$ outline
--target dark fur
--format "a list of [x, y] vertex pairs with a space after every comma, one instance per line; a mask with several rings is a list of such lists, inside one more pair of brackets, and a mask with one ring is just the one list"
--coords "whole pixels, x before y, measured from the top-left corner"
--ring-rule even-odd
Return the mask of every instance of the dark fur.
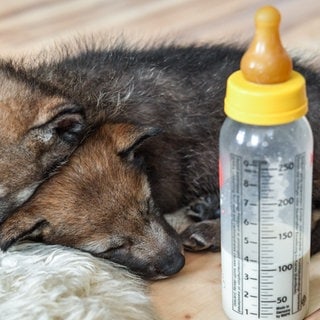
[[[83, 108], [87, 118], [87, 125], [95, 125], [98, 120], [110, 120], [157, 127], [163, 130], [157, 143], [146, 144], [141, 152], [146, 158], [150, 171], [151, 183], [158, 206], [165, 212], [176, 210], [204, 194], [213, 194], [218, 192], [217, 176], [218, 138], [220, 127], [224, 119], [223, 104], [227, 77], [238, 68], [244, 50], [224, 45], [189, 47], [166, 46], [148, 49], [127, 49], [123, 47], [86, 49], [77, 54], [69, 55], [67, 47], [62, 50], [58, 59], [54, 57], [53, 62], [42, 62], [35, 68], [18, 69], [17, 73], [24, 73], [28, 78], [35, 79], [41, 86], [68, 98]], [[319, 130], [320, 72], [296, 64], [294, 68], [306, 77], [310, 110], [308, 115], [315, 137], [315, 151], [314, 178], [316, 185], [320, 184], [320, 147]], [[320, 201], [319, 188], [314, 187], [314, 203]]]
[[[135, 155], [144, 159], [154, 202], [160, 212], [172, 212], [207, 194], [212, 197], [218, 195], [218, 138], [220, 127], [224, 119], [223, 102], [227, 77], [239, 67], [242, 50], [222, 45], [217, 46], [187, 47], [166, 46], [158, 48], [129, 50], [122, 47], [95, 49], [86, 48], [78, 54], [70, 55], [66, 49], [51, 61], [45, 59], [36, 66], [24, 66], [20, 63], [3, 63], [2, 68], [8, 71], [13, 78], [22, 79], [26, 83], [36, 83], [38, 90], [59, 96], [80, 107], [85, 116], [86, 127], [83, 131], [94, 130], [97, 125], [106, 121], [120, 122], [157, 127], [161, 129], [161, 133], [155, 138], [145, 142], [137, 151]], [[315, 208], [320, 202], [320, 142], [318, 105], [320, 100], [320, 75], [318, 71], [296, 64], [295, 69], [304, 74], [307, 80], [310, 109], [308, 116], [315, 136], [314, 189], [313, 198]], [[202, 246], [201, 239], [197, 238], [195, 246]], [[205, 223], [202, 228], [207, 232], [209, 226]], [[192, 243], [189, 248], [195, 248]]]
[[10, 65], [0, 62], [0, 177], [0, 223], [30, 197], [39, 185], [51, 175], [64, 162], [80, 143], [86, 129], [84, 118], [81, 108], [68, 100], [51, 92], [42, 90], [34, 81], [18, 77]]
[[[193, 47], [183, 48], [171, 46], [154, 49], [131, 50], [121, 47], [101, 49], [91, 49], [84, 46], [79, 54], [70, 55], [66, 47], [51, 60], [45, 58], [34, 68], [25, 63], [12, 61], [2, 61], [0, 68], [4, 75], [4, 81], [11, 81], [17, 85], [10, 89], [13, 93], [22, 92], [14, 101], [17, 106], [11, 113], [22, 114], [25, 109], [24, 98], [30, 96], [37, 100], [41, 95], [63, 97], [67, 103], [74, 104], [84, 111], [86, 126], [82, 131], [94, 129], [99, 123], [109, 120], [160, 127], [163, 131], [159, 144], [148, 153], [151, 181], [155, 194], [163, 194], [156, 201], [163, 211], [175, 210], [203, 193], [210, 193], [215, 186], [217, 171], [215, 164], [218, 129], [224, 117], [222, 110], [222, 106], [226, 76], [237, 68], [241, 52], [223, 46], [205, 47]], [[48, 163], [46, 168], [33, 168], [24, 179], [23, 187], [14, 183], [8, 184], [6, 197], [4, 197], [0, 220], [4, 219], [12, 210], [21, 204], [11, 200], [18, 189], [31, 185], [37, 180], [37, 186], [53, 165]], [[194, 162], [191, 157], [201, 158], [196, 155], [204, 151], [212, 153], [203, 163], [205, 172], [205, 184], [202, 180], [203, 172], [192, 169]], [[27, 123], [25, 129], [21, 133], [20, 140], [34, 127], [33, 123]], [[2, 141], [12, 137], [12, 133], [8, 131], [1, 133]], [[17, 140], [10, 144], [17, 150], [22, 149]], [[8, 161], [4, 160], [0, 173], [5, 172]], [[189, 155], [190, 146], [197, 146], [193, 154]], [[34, 107], [34, 113], [40, 113], [41, 103], [39, 107]], [[183, 174], [185, 166], [189, 168], [187, 177]], [[6, 181], [16, 180], [11, 175], [6, 177]], [[69, 148], [70, 152], [64, 151], [65, 158], [74, 150]], [[26, 87], [29, 91], [25, 93], [20, 87]], [[189, 185], [194, 176], [195, 185]], [[167, 156], [159, 161], [158, 155]], [[25, 167], [24, 161], [20, 161], [20, 166]], [[35, 178], [34, 171], [41, 171]], [[7, 122], [17, 125], [9, 118]], [[171, 178], [168, 182], [166, 171]], [[5, 207], [10, 201], [10, 209]], [[162, 172], [167, 179], [161, 178]], [[169, 148], [171, 152], [165, 152]]]
[[41, 185], [33, 197], [13, 215], [9, 217], [0, 226], [0, 248], [5, 250], [17, 241], [25, 238], [38, 240], [48, 244], [59, 244], [84, 250], [100, 257], [106, 258], [126, 266], [136, 273], [148, 278], [158, 278], [168, 276], [179, 271], [184, 264], [184, 260], [182, 244], [176, 232], [168, 225], [160, 214], [152, 199], [147, 177], [143, 170], [142, 164], [135, 156], [135, 152], [138, 146], [155, 135], [157, 131], [149, 127], [138, 128], [128, 124], [105, 124], [89, 137], [74, 153], [67, 164], [62, 167], [59, 172], [48, 181]]

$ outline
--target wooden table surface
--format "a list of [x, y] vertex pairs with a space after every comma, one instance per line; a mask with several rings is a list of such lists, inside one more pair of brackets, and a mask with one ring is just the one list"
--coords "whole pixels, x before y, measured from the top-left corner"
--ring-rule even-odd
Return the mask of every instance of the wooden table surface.
[[[159, 313], [163, 320], [228, 320], [223, 311], [221, 303], [221, 276], [220, 253], [208, 253], [199, 254], [197, 253], [189, 253], [186, 255], [187, 261], [185, 268], [178, 274], [172, 278], [154, 282], [151, 286], [151, 294], [155, 305]], [[310, 300], [309, 315], [320, 307], [320, 253], [311, 259], [310, 290]], [[320, 320], [320, 312], [316, 317], [308, 320]]]
[[[0, 56], [20, 55], [37, 50], [49, 43], [81, 34], [104, 33], [111, 37], [121, 36], [129, 42], [149, 43], [171, 39], [183, 43], [229, 41], [245, 41], [251, 38], [253, 33], [253, 16], [256, 10], [267, 2], [260, 0], [138, 0], [19, 0], [14, 1], [0, 0]], [[155, 305], [163, 320], [180, 320], [184, 319], [203, 320], [226, 319], [221, 307], [220, 286], [220, 254], [205, 253], [203, 254], [187, 254], [187, 266], [177, 275], [169, 279], [155, 282], [151, 286], [151, 293]], [[302, 51], [305, 56], [313, 55], [320, 46], [320, 1], [310, 0], [269, 0], [266, 4], [272, 4], [278, 7], [282, 13], [282, 38], [286, 48]], [[311, 292], [311, 312], [320, 306], [320, 255], [312, 259]], [[313, 319], [320, 319], [318, 314]]]
[[20, 55], [22, 51], [33, 50], [53, 41], [85, 33], [89, 34], [100, 32], [116, 36], [122, 35], [129, 41], [139, 41], [145, 43], [151, 41], [174, 39], [182, 43], [199, 42], [234, 41], [251, 39], [253, 32], [253, 17], [256, 10], [266, 4], [275, 5], [282, 13], [282, 21], [281, 28], [283, 41], [286, 47], [313, 50], [320, 47], [320, 1], [310, 0], [227, 0], [223, 1], [217, 0], [74, 0], [18, 0], [12, 1], [0, 0], [0, 55], [16, 53]]

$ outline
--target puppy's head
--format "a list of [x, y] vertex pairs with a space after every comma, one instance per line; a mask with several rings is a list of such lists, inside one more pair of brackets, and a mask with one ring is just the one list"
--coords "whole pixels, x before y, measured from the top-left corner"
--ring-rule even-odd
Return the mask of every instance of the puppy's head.
[[81, 108], [60, 97], [45, 93], [34, 85], [17, 79], [10, 74], [10, 68], [2, 66], [0, 61], [0, 174], [0, 222], [4, 220], [11, 212], [25, 202], [34, 192], [37, 187], [61, 164], [66, 160], [80, 142], [84, 133], [85, 123]]
[[138, 128], [131, 125], [119, 124], [109, 124], [104, 126], [86, 140], [84, 144], [78, 148], [71, 158], [68, 164], [61, 168], [60, 172], [40, 187], [33, 198], [15, 214], [7, 219], [0, 228], [0, 246], [4, 250], [20, 239], [29, 238], [39, 239], [48, 244], [58, 244], [78, 248], [126, 266], [134, 272], [147, 278], [159, 278], [168, 276], [180, 270], [184, 264], [181, 242], [177, 234], [164, 220], [155, 207], [150, 190], [147, 176], [143, 169], [143, 160], [136, 157], [135, 152], [138, 147], [146, 141], [157, 134], [157, 130], [150, 128]]

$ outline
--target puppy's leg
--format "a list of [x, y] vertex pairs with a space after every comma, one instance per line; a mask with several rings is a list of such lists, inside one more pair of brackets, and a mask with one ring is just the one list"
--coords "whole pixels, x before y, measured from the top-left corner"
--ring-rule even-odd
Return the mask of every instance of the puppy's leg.
[[190, 203], [190, 204], [186, 209], [186, 215], [188, 216], [195, 221], [203, 221], [208, 220], [215, 219], [220, 217], [220, 204], [219, 195], [215, 194], [211, 194], [203, 196], [202, 196], [194, 201]]
[[188, 226], [180, 234], [184, 246], [186, 250], [195, 251], [207, 250], [215, 251], [219, 251], [220, 247], [220, 218], [219, 196], [215, 194], [202, 196], [190, 203], [191, 204], [184, 209], [185, 215], [191, 221]]
[[185, 250], [195, 251], [199, 251], [207, 249], [215, 252], [220, 250], [220, 219], [215, 219], [213, 220], [203, 221], [192, 224], [187, 228], [180, 234]]
[[[219, 199], [218, 195], [212, 194], [214, 195], [209, 195], [203, 196], [196, 200], [191, 202], [189, 206], [185, 208], [185, 215], [189, 218], [189, 225], [181, 232], [181, 236], [185, 249], [193, 251], [198, 251], [208, 249], [214, 251], [218, 251], [220, 248], [220, 220], [216, 218], [220, 217]], [[320, 181], [314, 181], [313, 202], [313, 210], [312, 221], [311, 254], [314, 254], [320, 251]]]
[[174, 213], [166, 214], [164, 216], [168, 223], [179, 233], [186, 250], [197, 251], [208, 249], [214, 251], [218, 251], [220, 248], [220, 220], [219, 197], [216, 195], [207, 195], [199, 198], [195, 201], [191, 202], [189, 206], [182, 208]]

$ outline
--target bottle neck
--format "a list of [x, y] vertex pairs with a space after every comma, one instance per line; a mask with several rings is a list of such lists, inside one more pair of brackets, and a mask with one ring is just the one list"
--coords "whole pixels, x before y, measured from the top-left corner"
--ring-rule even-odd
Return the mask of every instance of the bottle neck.
[[237, 71], [230, 76], [227, 83], [227, 88], [225, 102], [225, 112], [227, 116], [237, 121], [248, 124], [265, 126], [272, 125], [278, 125], [292, 122], [300, 118], [306, 114], [308, 109], [305, 82], [304, 78], [298, 73], [293, 71], [289, 80], [283, 83], [268, 85], [262, 85], [250, 82], [245, 79], [241, 71]]

